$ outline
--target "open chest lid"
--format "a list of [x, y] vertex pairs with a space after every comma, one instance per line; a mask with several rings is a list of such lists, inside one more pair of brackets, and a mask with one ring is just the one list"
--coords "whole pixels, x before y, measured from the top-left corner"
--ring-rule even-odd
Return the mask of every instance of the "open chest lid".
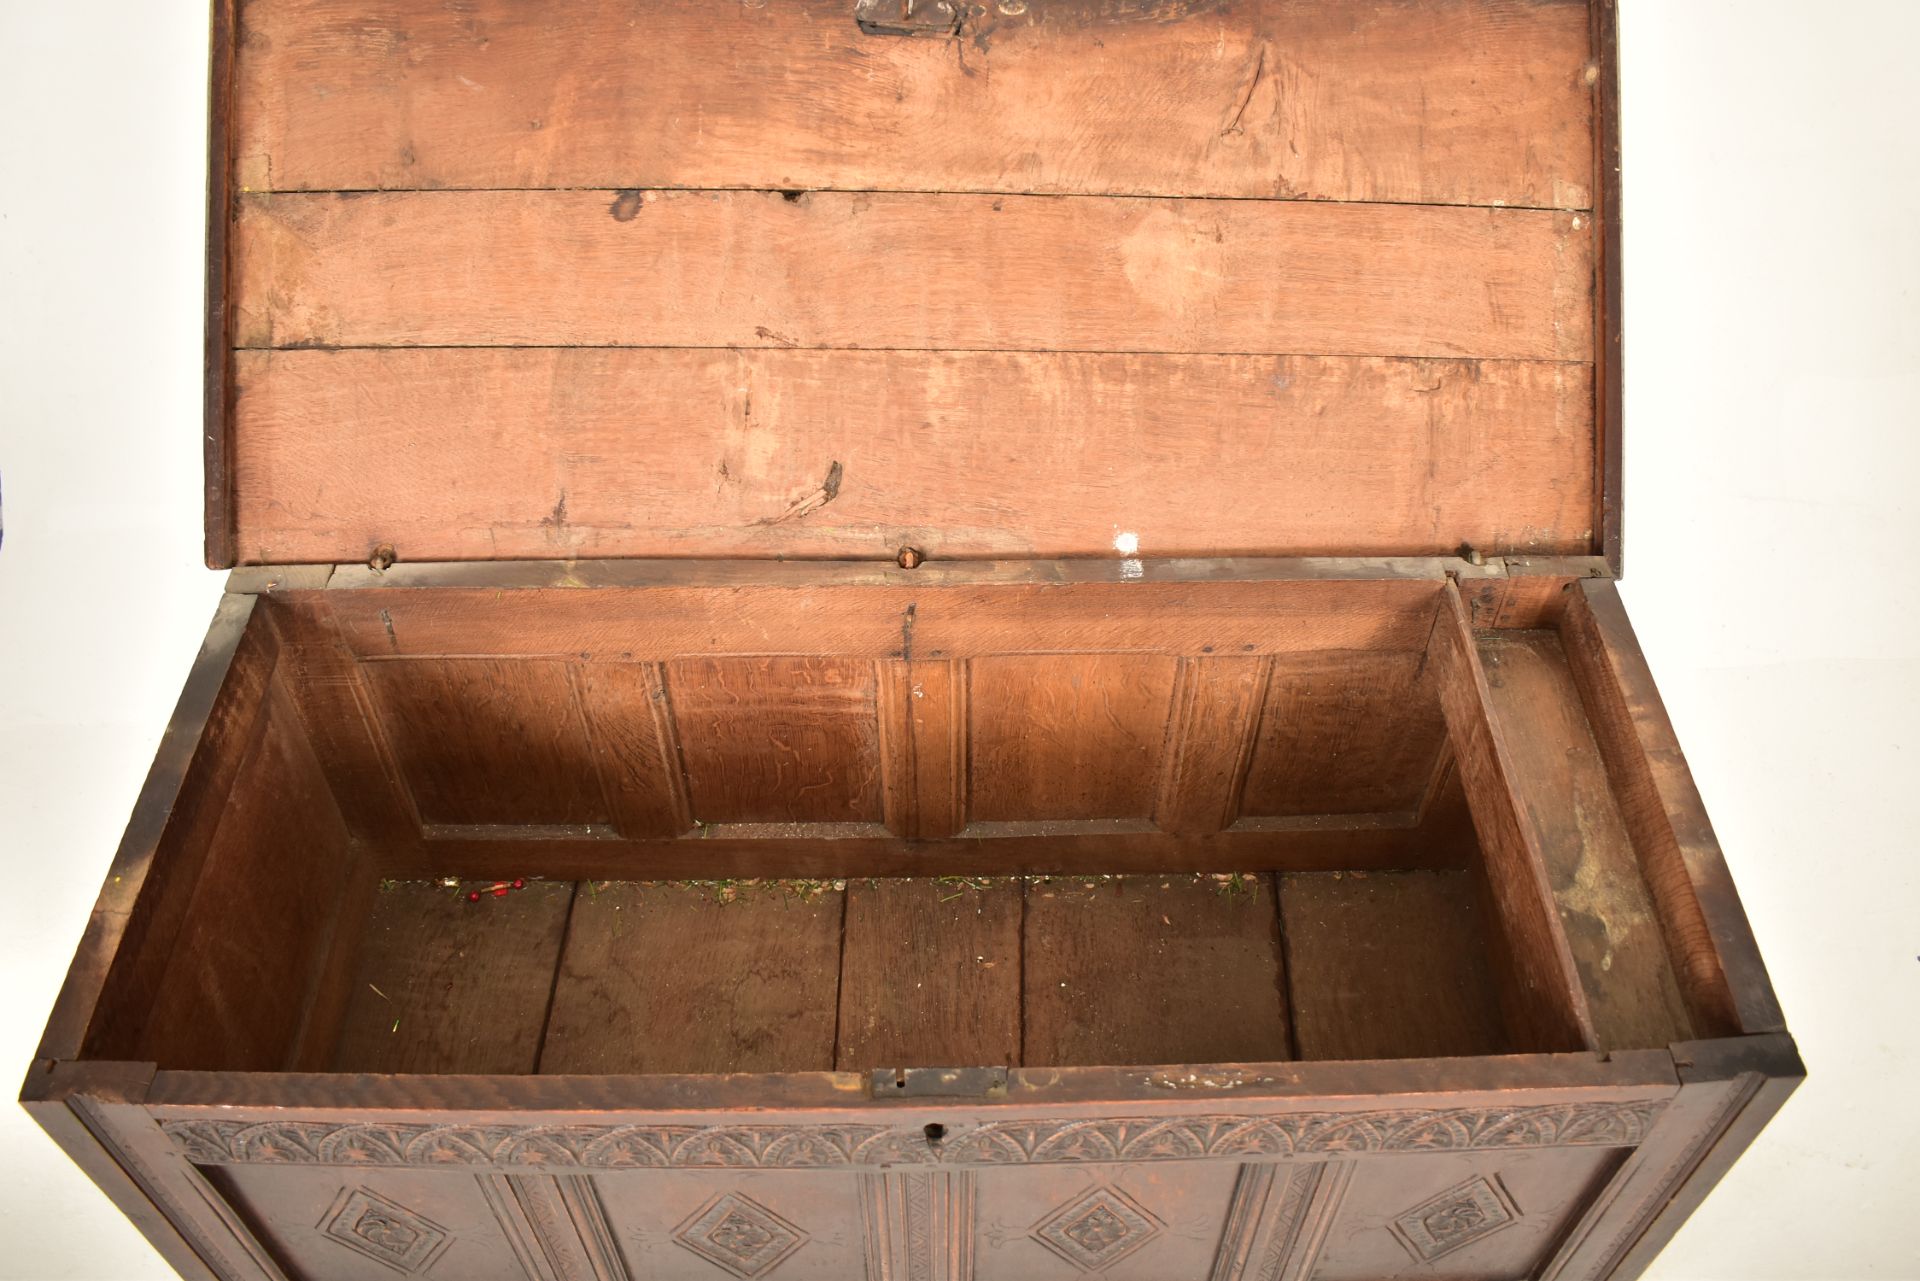
[[209, 330], [208, 563], [363, 561], [385, 546], [407, 560], [659, 557], [892, 559], [905, 546], [933, 557], [1599, 555], [1618, 561], [1618, 216], [1611, 0], [949, 0], [250, 0], [216, 4]]

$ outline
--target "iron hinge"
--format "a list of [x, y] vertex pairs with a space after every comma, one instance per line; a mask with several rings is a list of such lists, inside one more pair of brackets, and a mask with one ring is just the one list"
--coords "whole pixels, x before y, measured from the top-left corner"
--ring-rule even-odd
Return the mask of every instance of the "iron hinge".
[[862, 32], [870, 35], [951, 37], [957, 34], [966, 10], [965, 0], [855, 0], [855, 18]]

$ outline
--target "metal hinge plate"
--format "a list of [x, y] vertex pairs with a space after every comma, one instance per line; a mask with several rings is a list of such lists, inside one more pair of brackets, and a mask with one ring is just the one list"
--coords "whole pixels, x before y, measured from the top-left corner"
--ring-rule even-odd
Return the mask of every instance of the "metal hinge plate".
[[855, 0], [855, 18], [861, 30], [870, 35], [951, 37], [957, 34], [965, 11], [965, 0]]

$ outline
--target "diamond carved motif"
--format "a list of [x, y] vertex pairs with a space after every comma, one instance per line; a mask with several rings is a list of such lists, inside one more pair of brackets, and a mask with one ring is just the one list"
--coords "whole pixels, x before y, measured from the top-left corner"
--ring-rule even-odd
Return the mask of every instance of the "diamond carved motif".
[[1517, 1221], [1521, 1214], [1497, 1180], [1476, 1176], [1401, 1214], [1389, 1226], [1405, 1248], [1418, 1260], [1431, 1261], [1479, 1240]]
[[807, 1234], [757, 1202], [735, 1193], [715, 1198], [673, 1233], [678, 1244], [738, 1277], [751, 1281], [772, 1271], [808, 1241]]
[[1162, 1225], [1151, 1214], [1114, 1186], [1103, 1185], [1058, 1209], [1030, 1230], [1030, 1235], [1053, 1252], [1087, 1272], [1101, 1271], [1145, 1246], [1162, 1232]]
[[427, 1218], [365, 1188], [343, 1189], [318, 1226], [332, 1240], [406, 1274], [421, 1274], [433, 1265], [451, 1242], [450, 1232]]

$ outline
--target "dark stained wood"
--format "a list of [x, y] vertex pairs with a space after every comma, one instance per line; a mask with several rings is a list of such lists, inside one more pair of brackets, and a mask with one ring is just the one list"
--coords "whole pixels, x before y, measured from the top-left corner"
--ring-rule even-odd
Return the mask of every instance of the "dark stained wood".
[[1503, 738], [1502, 725], [1490, 715], [1492, 699], [1464, 602], [1451, 583], [1443, 593], [1429, 652], [1457, 766], [1470, 803], [1506, 958], [1496, 973], [1506, 1025], [1515, 1039], [1529, 1048], [1567, 1050], [1599, 1048], [1590, 1010], [1554, 900], [1554, 890], [1537, 834], [1522, 809], [1530, 799], [1515, 789], [1512, 747]]
[[335, 876], [337, 884], [317, 947], [320, 960], [313, 966], [298, 1032], [282, 1068], [291, 1072], [327, 1071], [354, 993], [360, 951], [382, 882], [375, 869], [377, 859], [372, 849], [353, 841]]
[[1066, 820], [1146, 819], [1153, 813], [1177, 665], [1161, 656], [1092, 654], [1076, 656], [1010, 656], [973, 659], [968, 668], [968, 818], [975, 823]]
[[257, 743], [278, 648], [269, 630], [256, 624], [252, 599], [225, 596], [218, 607], [108, 873], [39, 1048], [41, 1059], [134, 1058], [170, 952], [187, 914], [195, 885], [235, 782]]
[[1075, 200], [1014, 196], [812, 193], [790, 201], [777, 192], [650, 192], [630, 219], [605, 191], [493, 191], [242, 197], [234, 232], [234, 334], [238, 347], [586, 345], [796, 347], [1463, 357], [1587, 361], [1591, 354], [1591, 218], [1551, 211], [1249, 201]]
[[1480, 864], [1480, 853], [1470, 807], [1458, 765], [1449, 748], [1446, 760], [1436, 775], [1418, 819], [1418, 831], [1428, 858], [1422, 865], [1439, 869], [1466, 869]]
[[285, 695], [270, 694], [260, 737], [232, 789], [149, 1009], [134, 1056], [172, 1068], [279, 1069], [291, 1058], [339, 902], [357, 870], [343, 822]]
[[368, 675], [342, 641], [325, 591], [301, 591], [263, 596], [261, 610], [281, 638], [286, 676], [310, 743], [327, 777], [351, 835], [375, 848], [390, 848], [417, 837], [422, 824], [412, 796], [402, 781], [397, 756], [385, 730]]
[[[159, 1071], [143, 1097], [157, 1120], [247, 1118], [266, 1110], [384, 1108], [398, 1114], [446, 1113], [449, 1123], [510, 1109], [535, 1125], [542, 1114], [615, 1109], [635, 1116], [695, 1109], [722, 1115], [776, 1108], [793, 1112], [799, 1124], [850, 1108], [847, 1073], [799, 1073], [778, 1077], [750, 1074], [709, 1077], [698, 1082], [675, 1077], [495, 1076], [457, 1075], [369, 1077], [352, 1075]], [[1386, 1102], [1381, 1096], [1444, 1097], [1464, 1106], [1513, 1102], [1519, 1091], [1546, 1105], [1592, 1101], [1659, 1101], [1673, 1097], [1680, 1079], [1670, 1051], [1621, 1051], [1605, 1058], [1588, 1054], [1524, 1054], [1492, 1058], [1286, 1064], [1285, 1079], [1251, 1080], [1245, 1072], [1210, 1083], [1195, 1081], [1183, 1096], [1211, 1107], [1230, 1099], [1256, 1113], [1294, 1111], [1339, 1098], [1350, 1108]], [[885, 1113], [909, 1117], [934, 1112], [984, 1120], [1099, 1104], [1132, 1110], [1169, 1095], [1163, 1076], [1131, 1067], [1009, 1069], [1005, 1100], [883, 1099]]]
[[[1502, 361], [1043, 353], [523, 349], [237, 352], [238, 552], [245, 561], [363, 560], [385, 543], [409, 559], [592, 556], [877, 556], [910, 545], [933, 557], [1109, 555], [1124, 531], [1146, 556], [1304, 553], [1451, 554], [1464, 543], [1487, 551], [1582, 552], [1593, 544], [1592, 380], [1585, 365]], [[835, 464], [842, 470], [831, 501], [802, 510]]]
[[1210, 876], [1148, 876], [1094, 882], [1065, 878], [1027, 885], [1024, 964], [1025, 1064], [1032, 1066], [1269, 1062], [1290, 1058], [1285, 980], [1270, 884], [1257, 875], [1226, 882]]
[[1656, 1046], [1691, 1038], [1692, 1033], [1654, 906], [1558, 638], [1551, 632], [1516, 631], [1485, 634], [1479, 641], [1479, 654], [1491, 697], [1488, 713], [1510, 750], [1505, 762], [1510, 785], [1525, 802], [1521, 817], [1544, 860], [1556, 905], [1601, 1046]]
[[1624, 572], [1624, 329], [1622, 171], [1617, 0], [1590, 0], [1588, 7], [1591, 24], [1593, 123], [1595, 254], [1596, 271], [1594, 345], [1596, 455], [1595, 490], [1599, 508], [1597, 548], [1615, 578]]
[[164, 1258], [186, 1278], [260, 1277], [265, 1281], [286, 1281], [283, 1275], [233, 1210], [212, 1192], [204, 1173], [176, 1155], [142, 1103], [154, 1072], [151, 1064], [105, 1063], [67, 1064], [57, 1064], [39, 1086], [50, 1087], [51, 1101], [29, 1096], [29, 1109], [48, 1126], [49, 1132], [123, 1204], [138, 1199], [129, 1216]]
[[235, 0], [213, 0], [209, 60], [208, 160], [206, 202], [207, 240], [205, 269], [202, 391], [203, 419], [204, 562], [211, 569], [231, 568], [239, 559], [235, 511], [236, 493], [233, 450], [231, 336], [228, 323], [229, 285], [228, 238], [232, 215], [232, 185], [235, 79]]
[[589, 881], [580, 887], [560, 964], [539, 1070], [544, 1073], [717, 1073], [819, 1071], [833, 1068], [843, 909], [841, 893], [825, 888], [794, 889], [773, 884], [708, 886]]
[[434, 661], [368, 664], [366, 668], [398, 765], [424, 823], [453, 825], [546, 824], [589, 825], [611, 821], [569, 668], [557, 662], [461, 658]]
[[693, 0], [629, 6], [601, 0], [571, 5], [563, 18], [499, 0], [456, 11], [417, 1], [370, 11], [342, 0], [257, 0], [245, 9], [239, 104], [241, 182], [254, 190], [552, 186], [979, 189], [1076, 193], [1156, 193], [1581, 207], [1592, 198], [1591, 101], [1580, 74], [1589, 54], [1586, 16], [1577, 5], [1471, 0], [1388, 6], [1184, 3], [1135, 9], [1163, 21], [1126, 21], [1127, 8], [1032, 0], [1014, 18], [986, 8], [954, 43], [861, 35], [852, 8], [775, 4], [718, 8]]
[[531, 1073], [536, 1070], [543, 1028], [574, 892], [571, 882], [528, 881], [525, 888], [471, 903], [465, 895], [486, 885], [475, 881], [451, 889], [436, 882], [393, 882], [381, 887], [368, 924], [355, 985], [331, 1064], [333, 1071], [351, 1073]]
[[1136, 821], [1049, 822], [982, 824], [958, 838], [903, 838], [840, 825], [719, 824], [681, 837], [628, 840], [550, 828], [439, 829], [429, 838], [379, 852], [386, 875], [411, 878], [464, 874], [482, 877], [517, 876], [532, 863], [568, 878], [672, 880], [776, 876], [810, 878], [925, 875], [1004, 876], [1020, 874], [1197, 871], [1226, 866], [1253, 871], [1458, 867], [1461, 857], [1449, 842], [1403, 815], [1310, 816], [1207, 835], [1176, 835], [1150, 830]]
[[1505, 1032], [1476, 896], [1467, 872], [1338, 873], [1278, 876], [1295, 1034], [1300, 1058], [1338, 1060], [1499, 1055], [1517, 1048]]
[[1272, 661], [1240, 809], [1247, 816], [1287, 816], [1329, 813], [1418, 812], [1429, 788], [1447, 733], [1423, 653], [1329, 652], [1278, 657]]
[[92, 1100], [102, 1097], [142, 1099], [154, 1073], [150, 1064], [49, 1062], [37, 1060], [22, 1088], [22, 1107], [133, 1224], [166, 1263], [188, 1281], [221, 1281], [187, 1239], [187, 1228], [170, 1220], [166, 1212], [115, 1153], [113, 1138], [96, 1130], [98, 1113]]
[[1683, 1090], [1667, 1121], [1642, 1149], [1651, 1174], [1640, 1197], [1629, 1203], [1644, 1217], [1626, 1221], [1612, 1238], [1616, 1275], [1632, 1277], [1646, 1268], [1800, 1085], [1806, 1071], [1792, 1039], [1781, 1032], [1684, 1044], [1675, 1048]]
[[829, 657], [683, 659], [666, 665], [665, 673], [695, 821], [709, 824], [769, 822], [879, 823], [882, 819], [875, 668], [872, 663]]
[[1658, 691], [1613, 584], [1584, 581], [1573, 591], [1561, 633], [1567, 658], [1654, 905], [1693, 1018], [1702, 1031], [1760, 1033], [1784, 1030], [1783, 1018], [1717, 840]]
[[1022, 887], [1015, 881], [992, 882], [985, 888], [925, 878], [908, 880], [849, 881], [846, 893], [845, 947], [841, 976], [836, 1066], [843, 1071], [924, 1067], [985, 1067], [1014, 1065], [1021, 1061], [1021, 947]]

